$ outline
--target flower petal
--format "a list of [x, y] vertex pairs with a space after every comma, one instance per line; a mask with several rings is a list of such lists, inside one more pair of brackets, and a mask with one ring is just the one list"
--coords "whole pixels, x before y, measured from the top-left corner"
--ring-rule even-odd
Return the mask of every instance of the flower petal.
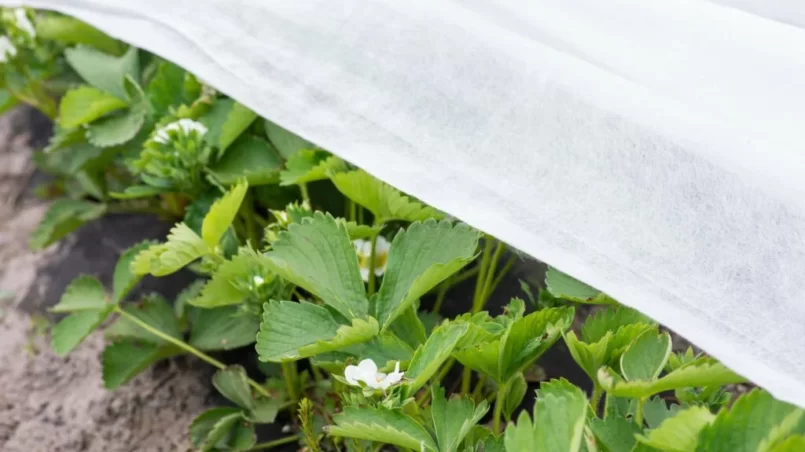
[[360, 386], [359, 381], [363, 381], [363, 372], [358, 366], [350, 365], [345, 368], [344, 374], [345, 380], [351, 385]]

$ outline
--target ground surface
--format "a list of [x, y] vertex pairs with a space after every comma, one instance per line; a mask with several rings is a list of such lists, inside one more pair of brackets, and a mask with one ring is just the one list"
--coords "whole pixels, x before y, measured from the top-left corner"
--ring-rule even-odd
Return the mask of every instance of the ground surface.
[[[181, 451], [189, 449], [187, 429], [192, 418], [210, 405], [209, 367], [197, 361], [181, 358], [158, 365], [116, 392], [107, 392], [102, 385], [99, 358], [103, 345], [103, 337], [97, 332], [65, 359], [52, 352], [44, 334], [38, 333], [33, 325], [42, 324], [41, 313], [57, 302], [66, 284], [80, 273], [95, 274], [108, 284], [117, 254], [129, 245], [147, 237], [164, 237], [165, 225], [146, 217], [110, 216], [89, 225], [76, 234], [43, 252], [33, 253], [27, 249], [28, 237], [46, 210], [46, 204], [30, 195], [34, 176], [31, 147], [49, 134], [47, 123], [36, 119], [29, 110], [19, 109], [0, 117], [0, 298], [0, 450], [7, 452], [85, 451]], [[157, 290], [170, 295], [183, 286], [175, 280], [146, 281], [146, 289]]]

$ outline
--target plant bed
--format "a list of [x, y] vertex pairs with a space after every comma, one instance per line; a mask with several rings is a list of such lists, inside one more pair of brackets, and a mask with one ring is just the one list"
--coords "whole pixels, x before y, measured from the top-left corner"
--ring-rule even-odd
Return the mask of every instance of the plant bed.
[[50, 332], [52, 349], [67, 357], [98, 329], [108, 340], [101, 355], [101, 379], [108, 390], [123, 389], [150, 367], [180, 360], [209, 364], [217, 405], [197, 413], [188, 428], [191, 445], [201, 450], [343, 450], [508, 451], [591, 451], [797, 450], [805, 444], [803, 411], [756, 389], [738, 398], [724, 388], [745, 380], [713, 359], [689, 348], [675, 351], [671, 335], [652, 320], [555, 268], [546, 268], [506, 244], [403, 193], [335, 155], [265, 119], [178, 66], [113, 39], [74, 19], [56, 14], [15, 9], [2, 11], [7, 43], [3, 73], [8, 106], [24, 101], [51, 117], [57, 125], [47, 145], [35, 158], [40, 170], [51, 175], [34, 192], [53, 201], [30, 240], [32, 249], [44, 249], [70, 236], [76, 251], [44, 268], [64, 291], [48, 309], [62, 317]]

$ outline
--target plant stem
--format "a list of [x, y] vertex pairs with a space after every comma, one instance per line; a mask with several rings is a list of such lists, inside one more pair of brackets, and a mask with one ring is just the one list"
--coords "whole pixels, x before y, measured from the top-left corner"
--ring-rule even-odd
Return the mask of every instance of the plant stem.
[[504, 403], [505, 403], [505, 398], [508, 391], [509, 383], [508, 381], [497, 388], [497, 392], [494, 411], [493, 424], [493, 433], [496, 434], [500, 431], [500, 420]]
[[436, 299], [432, 308], [432, 312], [437, 313], [439, 312], [443, 303], [445, 297], [448, 290], [452, 285], [452, 281], [454, 278], [454, 274], [445, 281], [440, 285], [437, 295]]
[[483, 390], [488, 379], [488, 376], [484, 373], [479, 379], [472, 393], [472, 399], [478, 401], [483, 392]]
[[507, 273], [511, 270], [517, 259], [517, 256], [512, 256], [501, 269], [498, 274], [495, 278], [488, 292], [487, 297], [494, 293], [500, 283]]
[[372, 235], [371, 242], [371, 247], [369, 265], [368, 283], [368, 287], [367, 294], [370, 296], [374, 294], [375, 290], [376, 281], [375, 268], [375, 262], [376, 250], [375, 250], [377, 239], [378, 234], [376, 233]]
[[482, 310], [486, 302], [492, 291], [492, 282], [494, 278], [498, 262], [505, 248], [504, 243], [499, 241], [497, 244], [495, 251], [488, 265], [483, 286], [482, 294], [479, 302], [479, 306], [475, 312], [478, 312]]
[[[204, 353], [181, 340], [165, 333], [154, 327], [132, 314], [120, 308], [117, 304], [114, 309], [118, 314], [152, 334], [176, 346], [206, 362], [220, 369], [225, 369], [227, 365]], [[248, 381], [250, 386], [256, 390], [260, 394], [268, 398], [272, 397], [268, 391], [258, 383], [249, 378]]]
[[641, 398], [638, 400], [638, 404], [635, 413], [635, 421], [638, 426], [642, 429], [643, 427], [643, 410], [646, 400], [645, 398]]
[[295, 402], [299, 400], [299, 396], [297, 392], [296, 383], [296, 363], [292, 361], [287, 362], [282, 362], [281, 364], [282, 372], [285, 383], [288, 396], [291, 401]]
[[297, 441], [301, 438], [298, 434], [262, 443], [257, 444], [249, 450], [252, 451], [261, 450], [265, 450]]
[[349, 221], [356, 221], [357, 211], [357, 207], [355, 203], [350, 199], [346, 198], [347, 199], [349, 215]]
[[594, 386], [592, 395], [591, 400], [591, 406], [594, 414], [598, 417], [598, 409], [600, 404], [600, 400], [602, 393], [602, 389], [601, 385], [594, 381]]
[[461, 389], [461, 394], [465, 394], [469, 393], [471, 384], [471, 374], [472, 372], [470, 368], [465, 366], [462, 372]]
[[300, 184], [299, 185], [301, 194], [303, 201], [307, 202], [307, 203], [310, 207], [310, 199], [306, 183], [302, 183]]
[[491, 253], [492, 239], [488, 238], [485, 242], [481, 260], [477, 277], [473, 300], [472, 311], [473, 313], [478, 312], [477, 308], [479, 304], [479, 298], [481, 297], [483, 289], [483, 283], [485, 279], [486, 269], [488, 265], [488, 261]]

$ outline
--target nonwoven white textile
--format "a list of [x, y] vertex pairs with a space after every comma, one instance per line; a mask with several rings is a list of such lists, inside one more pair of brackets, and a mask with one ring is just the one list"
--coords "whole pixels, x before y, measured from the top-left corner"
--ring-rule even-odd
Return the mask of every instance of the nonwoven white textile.
[[805, 4], [800, 0], [292, 0], [30, 0], [28, 6], [55, 9], [82, 19], [114, 36], [176, 62], [265, 117], [318, 144], [397, 187], [606, 292], [672, 328], [778, 397], [805, 407], [805, 87]]

